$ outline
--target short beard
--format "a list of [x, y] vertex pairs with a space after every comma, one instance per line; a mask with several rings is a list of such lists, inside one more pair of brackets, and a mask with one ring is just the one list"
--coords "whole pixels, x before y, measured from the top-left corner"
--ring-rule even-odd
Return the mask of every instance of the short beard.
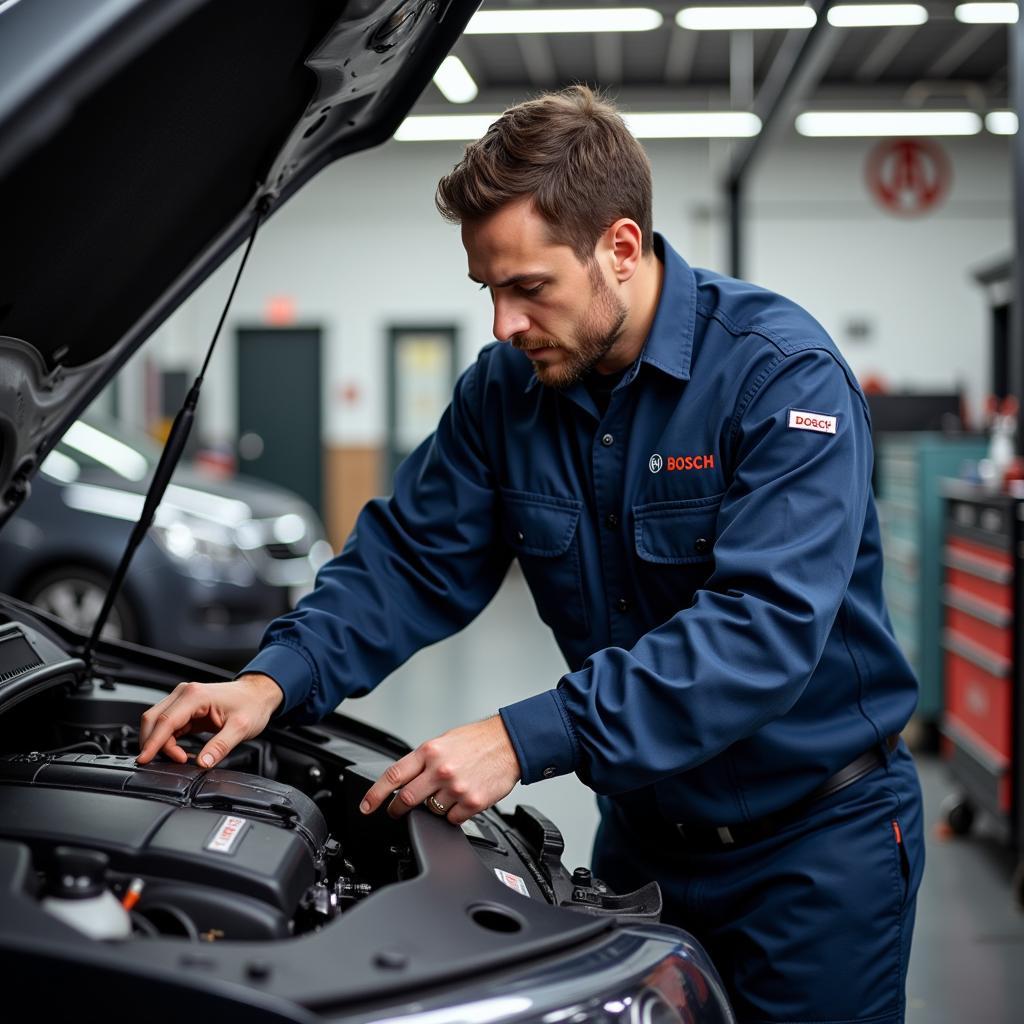
[[576, 329], [574, 349], [567, 349], [553, 339], [542, 342], [553, 345], [564, 356], [558, 365], [547, 367], [535, 364], [534, 373], [542, 384], [560, 390], [568, 389], [593, 369], [608, 353], [621, 335], [628, 311], [624, 303], [614, 295], [601, 273], [597, 260], [592, 260], [588, 266], [588, 274], [592, 289], [592, 304], [585, 317]]

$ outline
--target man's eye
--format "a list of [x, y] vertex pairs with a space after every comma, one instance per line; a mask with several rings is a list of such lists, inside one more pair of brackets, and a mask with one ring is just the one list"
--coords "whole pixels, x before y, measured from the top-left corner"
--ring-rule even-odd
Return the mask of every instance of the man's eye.
[[539, 294], [544, 287], [544, 282], [531, 288], [521, 287], [520, 289], [523, 294], [534, 296]]

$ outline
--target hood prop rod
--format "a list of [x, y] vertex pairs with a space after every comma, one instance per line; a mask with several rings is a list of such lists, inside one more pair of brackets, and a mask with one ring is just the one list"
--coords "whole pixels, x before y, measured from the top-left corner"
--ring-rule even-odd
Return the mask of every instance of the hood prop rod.
[[81, 653], [85, 666], [83, 681], [88, 687], [93, 669], [95, 647], [121, 587], [134, 554], [149, 530], [173, 473], [182, 455], [193, 424], [200, 391], [209, 362], [229, 310], [263, 216], [269, 208], [269, 196], [263, 196], [259, 201], [253, 226], [233, 283], [201, 368], [173, 422], [145, 498], [141, 515], [133, 528], [124, 552], [109, 585], [102, 607], [93, 627], [92, 632]]

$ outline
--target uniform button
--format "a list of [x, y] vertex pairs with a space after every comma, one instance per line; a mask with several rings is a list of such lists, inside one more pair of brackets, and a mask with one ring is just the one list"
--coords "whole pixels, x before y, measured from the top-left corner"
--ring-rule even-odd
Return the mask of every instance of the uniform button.
[[605, 433], [601, 439], [601, 443], [606, 447], [610, 447], [614, 442], [614, 437], [609, 433]]
[[706, 538], [702, 537], [695, 540], [694, 548], [698, 554], [706, 554], [710, 549], [710, 541]]
[[518, 543], [524, 542], [525, 538], [525, 534], [521, 531], [516, 531], [515, 538]]
[[545, 778], [549, 778], [553, 777], [556, 773], [556, 768], [552, 766], [548, 766], [543, 770], [542, 775]]
[[606, 518], [605, 522], [607, 527], [613, 529], [617, 527], [619, 523], [619, 519], [615, 513], [609, 513]]
[[616, 603], [616, 607], [620, 612], [624, 612], [628, 611], [629, 607], [629, 602], [624, 598], [620, 597]]

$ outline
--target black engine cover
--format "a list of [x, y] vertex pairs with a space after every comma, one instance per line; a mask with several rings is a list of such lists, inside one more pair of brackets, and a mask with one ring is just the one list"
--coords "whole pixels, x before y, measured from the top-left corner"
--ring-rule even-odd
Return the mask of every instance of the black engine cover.
[[317, 864], [328, 836], [326, 820], [313, 802], [296, 789], [256, 776], [224, 770], [203, 771], [194, 767], [169, 764], [137, 766], [132, 757], [88, 754], [43, 755], [25, 754], [0, 757], [0, 837], [22, 841], [44, 856], [57, 843], [100, 849], [110, 857], [111, 869], [153, 880], [152, 895], [159, 891], [158, 880], [226, 890], [265, 904], [259, 914], [274, 933], [285, 929], [303, 895], [316, 880]]

